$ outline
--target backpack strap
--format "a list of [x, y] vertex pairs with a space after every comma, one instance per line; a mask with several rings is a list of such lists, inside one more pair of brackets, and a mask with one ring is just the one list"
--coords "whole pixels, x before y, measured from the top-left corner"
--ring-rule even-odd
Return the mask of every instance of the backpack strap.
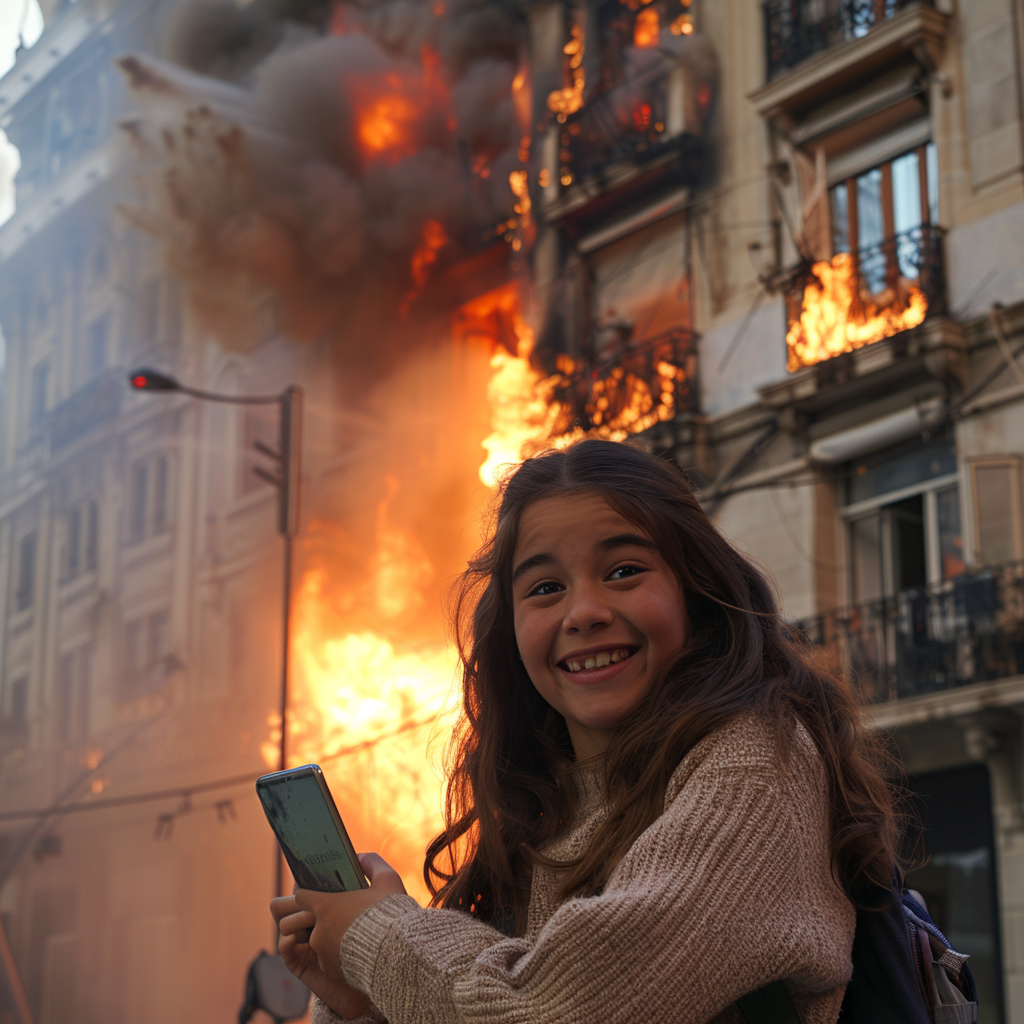
[[736, 1005], [745, 1024], [801, 1024], [799, 1016], [790, 996], [782, 980], [777, 980], [741, 997], [736, 1001]]

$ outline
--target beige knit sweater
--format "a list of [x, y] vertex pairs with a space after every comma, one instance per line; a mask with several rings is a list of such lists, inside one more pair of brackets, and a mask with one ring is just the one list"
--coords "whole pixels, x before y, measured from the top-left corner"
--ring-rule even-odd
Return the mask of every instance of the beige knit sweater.
[[[407, 1024], [742, 1024], [734, 1000], [774, 979], [785, 979], [804, 1024], [835, 1024], [848, 976], [856, 912], [831, 877], [825, 775], [819, 756], [804, 728], [798, 726], [794, 757], [781, 772], [775, 765], [770, 730], [748, 717], [710, 734], [687, 755], [669, 780], [663, 813], [634, 843], [599, 896], [558, 900], [559, 872], [542, 867], [534, 868], [526, 936], [511, 939], [463, 912], [421, 908], [410, 896], [390, 895], [362, 914], [346, 932], [340, 951], [341, 967], [350, 983], [370, 996], [380, 1011], [361, 1020]], [[584, 767], [574, 773], [580, 794], [576, 816], [545, 854], [564, 859], [581, 853], [606, 813], [601, 770]], [[317, 1001], [312, 1024], [337, 1024], [340, 1018]]]

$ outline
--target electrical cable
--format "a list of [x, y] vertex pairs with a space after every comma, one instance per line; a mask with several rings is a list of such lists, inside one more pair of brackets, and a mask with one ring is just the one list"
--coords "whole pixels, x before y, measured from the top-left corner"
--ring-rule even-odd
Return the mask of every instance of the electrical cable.
[[[254, 782], [265, 772], [251, 772], [245, 774], [191, 785], [98, 800], [64, 804], [56, 804], [48, 808], [0, 813], [0, 822], [47, 819], [64, 815], [172, 799], [186, 799], [198, 793], [204, 793]], [[320, 764], [356, 754], [402, 734], [437, 722], [438, 716], [434, 715], [427, 718], [406, 722], [390, 731], [346, 747], [320, 758]], [[32, 834], [29, 841], [36, 836]]]

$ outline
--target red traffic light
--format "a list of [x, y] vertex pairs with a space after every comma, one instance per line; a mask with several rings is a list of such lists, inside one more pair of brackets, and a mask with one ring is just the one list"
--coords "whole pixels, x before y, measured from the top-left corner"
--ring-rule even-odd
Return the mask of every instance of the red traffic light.
[[133, 388], [138, 390], [171, 391], [178, 390], [181, 386], [174, 378], [149, 368], [142, 368], [131, 372], [128, 376], [129, 382]]

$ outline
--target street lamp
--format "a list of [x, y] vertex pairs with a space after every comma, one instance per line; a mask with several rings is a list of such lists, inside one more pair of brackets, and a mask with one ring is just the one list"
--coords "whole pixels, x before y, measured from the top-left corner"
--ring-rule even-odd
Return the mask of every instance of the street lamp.
[[[257, 405], [277, 404], [279, 411], [278, 450], [274, 449], [258, 440], [253, 443], [255, 448], [278, 465], [277, 473], [256, 466], [255, 473], [278, 491], [278, 530], [284, 541], [284, 574], [280, 705], [281, 731], [279, 751], [279, 771], [286, 768], [287, 715], [289, 683], [289, 629], [292, 564], [292, 541], [298, 530], [302, 404], [303, 394], [301, 387], [291, 385], [278, 395], [262, 396], [236, 396], [210, 392], [186, 386], [173, 377], [150, 368], [141, 368], [127, 374], [131, 388], [142, 391], [179, 392], [201, 400], [232, 404]], [[274, 895], [280, 895], [283, 881], [281, 855], [277, 850]]]

